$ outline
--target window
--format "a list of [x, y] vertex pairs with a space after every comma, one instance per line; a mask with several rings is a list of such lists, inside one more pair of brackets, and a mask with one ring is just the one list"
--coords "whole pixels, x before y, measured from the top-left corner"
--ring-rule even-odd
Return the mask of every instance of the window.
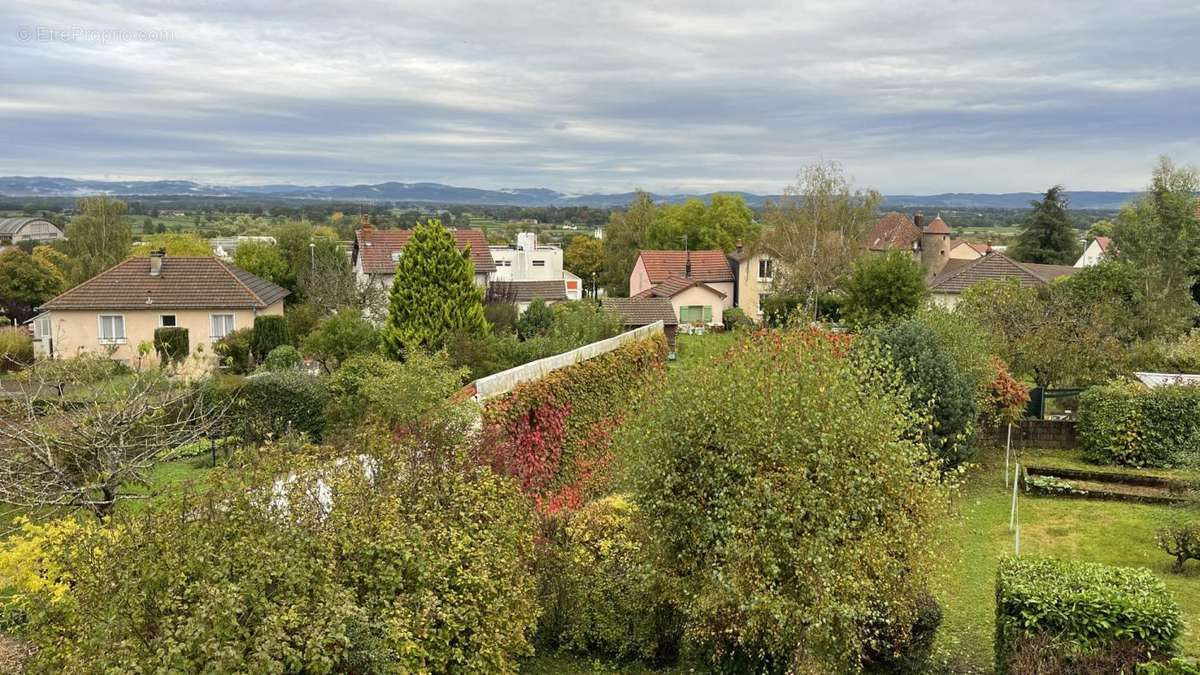
[[44, 315], [37, 318], [34, 324], [34, 335], [35, 339], [42, 340], [49, 338], [51, 335], [51, 321], [49, 315]]
[[234, 330], [234, 314], [211, 314], [211, 337], [213, 341], [223, 338]]
[[176, 315], [160, 315], [160, 327], [177, 327]]
[[698, 322], [708, 323], [712, 322], [712, 306], [683, 306], [679, 308], [679, 322], [687, 324]]
[[402, 251], [395, 251], [391, 253], [391, 258], [392, 262], [397, 262], [401, 259], [402, 255]]
[[543, 259], [536, 259], [532, 261], [532, 265], [536, 267], [544, 267], [546, 263], [547, 262]]
[[99, 329], [99, 342], [102, 344], [124, 344], [126, 339], [124, 319], [123, 315], [99, 315], [98, 319]]
[[758, 271], [758, 277], [761, 279], [771, 279], [773, 276], [773, 261], [768, 258], [763, 258], [759, 260]]

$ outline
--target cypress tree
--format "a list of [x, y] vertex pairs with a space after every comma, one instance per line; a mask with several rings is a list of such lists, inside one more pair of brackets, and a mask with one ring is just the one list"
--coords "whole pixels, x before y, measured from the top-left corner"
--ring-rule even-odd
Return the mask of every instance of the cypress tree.
[[1023, 225], [1015, 249], [1015, 257], [1022, 262], [1066, 265], [1073, 264], [1079, 255], [1079, 241], [1067, 214], [1067, 202], [1061, 185], [1056, 185], [1047, 190], [1042, 200], [1031, 200], [1032, 211]]
[[397, 263], [393, 285], [389, 297], [389, 314], [382, 333], [387, 352], [396, 358], [402, 358], [407, 351], [414, 349], [436, 351], [442, 349], [452, 335], [459, 332], [475, 337], [485, 334], [488, 328], [483, 309], [483, 292], [474, 282], [474, 270], [469, 248], [460, 253], [451, 232], [436, 219], [416, 226]]

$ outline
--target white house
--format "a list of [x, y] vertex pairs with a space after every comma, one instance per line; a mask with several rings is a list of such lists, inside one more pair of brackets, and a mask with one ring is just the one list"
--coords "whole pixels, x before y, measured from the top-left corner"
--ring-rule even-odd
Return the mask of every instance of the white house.
[[1080, 268], [1097, 265], [1113, 247], [1111, 238], [1102, 236], [1098, 236], [1090, 242], [1079, 259], [1075, 262], [1074, 267]]
[[[562, 299], [578, 300], [582, 297], [583, 279], [563, 268], [564, 251], [558, 246], [538, 244], [535, 232], [522, 232], [517, 235], [516, 245], [500, 246], [490, 246], [490, 253], [495, 265], [495, 273], [491, 280], [498, 282], [514, 282], [518, 285], [522, 285], [526, 282], [562, 282], [563, 286]], [[542, 289], [549, 288], [543, 284]]]

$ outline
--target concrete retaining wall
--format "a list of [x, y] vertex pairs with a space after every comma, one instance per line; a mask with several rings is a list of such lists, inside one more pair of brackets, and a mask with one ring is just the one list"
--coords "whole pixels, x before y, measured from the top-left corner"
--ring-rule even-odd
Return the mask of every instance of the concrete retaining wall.
[[635, 329], [610, 338], [586, 345], [571, 351], [524, 364], [477, 380], [473, 383], [475, 400], [480, 401], [507, 393], [523, 382], [540, 379], [550, 372], [600, 355], [613, 350], [627, 343], [648, 338], [656, 334], [664, 334], [664, 325], [661, 320], [653, 324]]

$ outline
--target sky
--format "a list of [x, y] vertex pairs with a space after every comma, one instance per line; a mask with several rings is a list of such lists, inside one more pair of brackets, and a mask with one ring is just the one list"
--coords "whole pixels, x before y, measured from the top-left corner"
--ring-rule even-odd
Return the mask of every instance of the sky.
[[630, 1], [461, 3], [454, 0], [333, 3], [247, 0], [186, 3], [155, 0], [115, 3], [61, 0], [6, 0], [0, 4], [0, 175], [40, 175], [103, 179], [184, 179], [223, 184], [344, 184], [427, 181], [482, 188], [546, 187], [571, 193], [627, 191], [635, 187], [660, 192], [746, 191], [776, 194], [814, 161], [838, 161], [858, 185], [893, 194], [1038, 191], [1058, 182], [1073, 190], [1142, 189], [1159, 154], [1189, 165], [1200, 161], [1200, 2], [869, 1], [701, 2]]

